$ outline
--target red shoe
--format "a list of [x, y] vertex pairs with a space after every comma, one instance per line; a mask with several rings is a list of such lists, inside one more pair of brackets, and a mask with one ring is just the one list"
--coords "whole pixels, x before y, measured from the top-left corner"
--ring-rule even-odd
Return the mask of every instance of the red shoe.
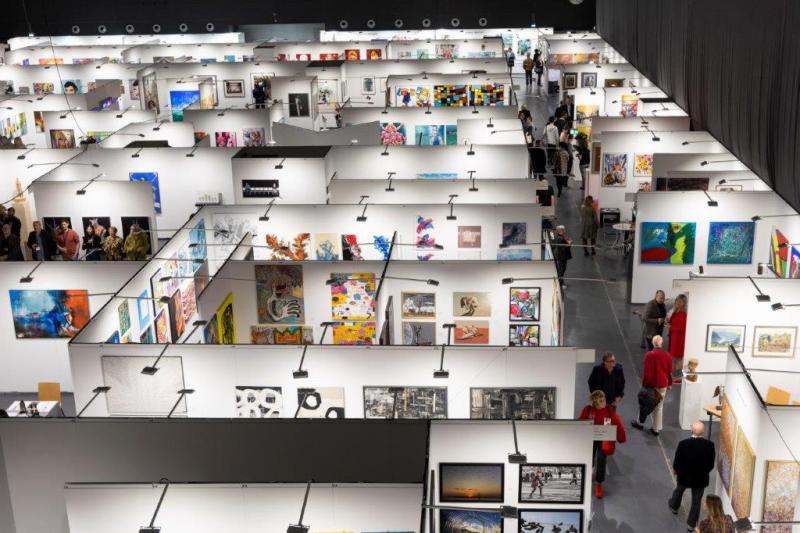
[[602, 499], [604, 496], [604, 492], [603, 487], [601, 483], [597, 483], [595, 486], [595, 497], [598, 499]]

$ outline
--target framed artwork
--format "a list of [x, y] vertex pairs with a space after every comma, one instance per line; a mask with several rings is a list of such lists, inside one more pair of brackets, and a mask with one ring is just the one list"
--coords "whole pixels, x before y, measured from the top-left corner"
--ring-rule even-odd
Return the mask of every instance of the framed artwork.
[[716, 185], [715, 188], [716, 191], [726, 192], [739, 191], [743, 191], [743, 186], [738, 184], [722, 184], [720, 185]]
[[381, 145], [402, 145], [406, 144], [407, 138], [406, 126], [401, 122], [394, 122], [390, 123], [381, 123]]
[[431, 93], [431, 88], [423, 86], [415, 86], [411, 87], [395, 87], [395, 105], [399, 107], [425, 107], [430, 103]]
[[182, 303], [181, 290], [177, 289], [170, 297], [168, 305], [170, 332], [173, 342], [177, 342], [185, 329], [185, 324]]
[[571, 504], [582, 504], [584, 499], [585, 464], [563, 464], [541, 463], [539, 464], [522, 464], [519, 468], [519, 478], [518, 501], [522, 503], [544, 503]]
[[301, 324], [305, 322], [304, 309], [304, 298], [303, 271], [301, 265], [255, 265], [255, 272], [258, 324]]
[[591, 165], [591, 173], [599, 173], [600, 171], [602, 157], [602, 146], [600, 142], [592, 142]]
[[217, 310], [216, 315], [218, 323], [218, 333], [219, 344], [236, 344], [236, 326], [233, 306], [234, 296], [231, 291]]
[[148, 217], [132, 216], [131, 217], [125, 216], [121, 216], [122, 236], [124, 241], [130, 233], [133, 227], [138, 226], [143, 233], [144, 231], [147, 236], [146, 242], [145, 255], [149, 255], [151, 251], [152, 236], [149, 232], [150, 228], [150, 221]]
[[360, 60], [360, 50], [358, 49], [345, 49], [344, 54], [345, 60], [349, 61]]
[[215, 313], [208, 322], [203, 331], [204, 343], [207, 344], [219, 344], [219, 328], [218, 323], [217, 316]]
[[75, 336], [79, 330], [87, 324], [90, 318], [88, 291], [84, 290], [10, 290], [9, 295], [16, 338], [20, 339], [43, 338], [70, 338]]
[[265, 134], [265, 128], [243, 128], [242, 135], [243, 145], [246, 147], [253, 147], [264, 146], [266, 145]]
[[320, 60], [325, 61], [329, 61], [338, 60], [340, 54], [337, 52], [333, 52], [331, 53], [320, 53], [319, 56]]
[[513, 287], [509, 289], [509, 320], [514, 321], [538, 321], [539, 317], [541, 288], [537, 287]]
[[251, 344], [268, 345], [300, 345], [313, 344], [313, 327], [297, 326], [259, 325], [257, 326], [251, 326]]
[[162, 309], [157, 314], [154, 322], [157, 342], [161, 344], [171, 342], [167, 313], [167, 309]]
[[439, 502], [444, 503], [502, 503], [504, 499], [504, 476], [505, 464], [501, 463], [439, 463]]
[[755, 454], [740, 425], [737, 429], [736, 442], [733, 465], [733, 471], [731, 483], [731, 504], [737, 519], [750, 516], [752, 492], [756, 459]]
[[689, 265], [693, 264], [696, 234], [696, 222], [642, 222], [640, 228], [641, 235], [640, 240], [640, 260], [642, 264], [656, 264]]
[[306, 117], [310, 116], [309, 93], [289, 93], [288, 97], [289, 115], [291, 117]]
[[312, 60], [311, 55], [310, 53], [296, 53], [294, 58], [298, 61], [310, 61]]
[[330, 285], [331, 299], [331, 315], [333, 320], [342, 321], [356, 321], [375, 320], [375, 302], [376, 282], [375, 273], [333, 273], [330, 278], [336, 281]]
[[34, 117], [35, 129], [37, 133], [45, 133], [45, 125], [44, 116], [42, 111], [34, 111]]
[[339, 101], [337, 92], [338, 82], [337, 80], [325, 79], [317, 79], [317, 103], [321, 105], [328, 105]]
[[656, 177], [656, 191], [707, 191], [709, 188], [709, 184], [710, 178], [706, 177]]
[[415, 144], [422, 146], [441, 146], [447, 144], [445, 125], [417, 125], [415, 128]]
[[372, 95], [376, 94], [376, 84], [375, 77], [364, 77], [361, 81], [361, 94], [368, 95]]
[[791, 254], [789, 263], [789, 267], [788, 278], [793, 279], [800, 279], [800, 250], [797, 246], [792, 246], [791, 250]]
[[624, 117], [634, 117], [638, 116], [638, 109], [639, 99], [638, 95], [634, 94], [627, 94], [621, 96], [621, 109], [620, 114]]
[[453, 317], [491, 317], [491, 293], [485, 292], [453, 292]]
[[505, 106], [505, 85], [500, 83], [488, 83], [486, 84], [474, 84], [470, 86], [470, 105], [479, 106]]
[[509, 346], [514, 347], [538, 347], [540, 344], [539, 334], [540, 330], [540, 326], [537, 324], [513, 324], [509, 326]]
[[634, 160], [633, 177], [652, 177], [653, 167], [653, 154], [638, 154], [634, 154]]
[[496, 259], [499, 261], [528, 261], [533, 260], [533, 251], [528, 248], [502, 248], [497, 250]]
[[[766, 522], [790, 522], [794, 520], [795, 511], [798, 494], [798, 486], [800, 482], [800, 465], [793, 461], [771, 461], [766, 461], [763, 500], [762, 520]], [[792, 525], [762, 527], [763, 532], [778, 533], [791, 533]]]
[[434, 107], [465, 107], [469, 105], [469, 90], [467, 85], [463, 84], [442, 84], [433, 86], [433, 103]]
[[130, 305], [127, 299], [124, 299], [120, 305], [117, 308], [119, 327], [120, 334], [123, 335], [129, 331], [131, 327]]
[[244, 97], [245, 95], [244, 87], [245, 81], [242, 79], [234, 79], [232, 80], [223, 80], [224, 94], [227, 97]]
[[[160, 359], [158, 374], [149, 376], [141, 373], [142, 368], [152, 362], [152, 357], [124, 356], [101, 356], [103, 384], [111, 388], [105, 395], [109, 416], [135, 416], [158, 415], [163, 416], [169, 413], [178, 398], [176, 391], [185, 388], [182, 361], [182, 357], [166, 356]], [[186, 400], [182, 399], [175, 410], [175, 414], [182, 415], [187, 414]]]
[[458, 226], [458, 247], [468, 249], [481, 249], [481, 226]]
[[336, 261], [341, 259], [341, 242], [340, 235], [331, 233], [318, 233], [314, 235], [314, 243], [315, 259], [322, 261]]
[[40, 96], [54, 93], [54, 84], [51, 82], [33, 82], [34, 95]]
[[793, 358], [796, 343], [797, 327], [781, 326], [755, 326], [752, 357], [772, 357]]
[[518, 531], [521, 533], [527, 533], [539, 530], [544, 531], [551, 525], [558, 524], [558, 528], [563, 532], [578, 533], [583, 533], [583, 511], [579, 509], [578, 510], [564, 509], [520, 509], [518, 524]]
[[235, 392], [236, 404], [235, 411], [237, 417], [252, 418], [279, 418], [283, 407], [282, 387], [258, 386], [235, 386]]
[[556, 387], [508, 388], [493, 388], [475, 387], [470, 389], [470, 419], [485, 419], [506, 420], [511, 419], [536, 420], [550, 420], [556, 418]]
[[710, 324], [707, 326], [706, 345], [705, 351], [710, 352], [727, 352], [729, 346], [733, 346], [736, 351], [741, 354], [743, 350], [746, 325], [722, 325]]
[[237, 141], [236, 132], [215, 132], [215, 147], [237, 147]]
[[315, 388], [297, 388], [297, 400], [299, 409], [297, 415], [298, 418], [327, 418], [340, 419], [345, 417], [345, 405], [344, 388], [340, 387], [319, 387]]
[[788, 264], [790, 243], [787, 237], [778, 228], [774, 228], [770, 240], [772, 264], [771, 267], [777, 276], [782, 278], [786, 277], [788, 270]]
[[493, 533], [503, 533], [503, 519], [500, 512], [462, 509], [463, 510], [441, 509], [439, 512], [439, 520], [440, 522], [439, 533], [459, 533], [470, 532]]
[[415, 244], [417, 249], [433, 249], [437, 243], [437, 233], [434, 224], [433, 217], [427, 217], [423, 215], [417, 215], [416, 220], [417, 221], [415, 229]]
[[144, 330], [151, 321], [151, 314], [150, 312], [151, 308], [150, 293], [148, 289], [144, 289], [139, 295], [136, 301], [137, 305], [138, 325], [140, 330]]
[[51, 148], [56, 149], [72, 149], [76, 147], [75, 141], [74, 130], [70, 129], [51, 129], [50, 132]]
[[628, 155], [625, 153], [603, 153], [602, 185], [606, 187], [625, 187], [627, 180], [627, 165]]
[[310, 256], [310, 247], [311, 233], [301, 233], [296, 235], [289, 241], [285, 240], [273, 234], [268, 234], [265, 236], [266, 244], [270, 252], [270, 259], [275, 260], [291, 260], [298, 261], [307, 260]]
[[367, 60], [378, 60], [382, 59], [382, 50], [380, 49], [376, 49], [372, 48], [374, 49], [367, 49], [366, 52], [366, 56]]
[[581, 87], [586, 88], [597, 88], [597, 74], [590, 72], [582, 72], [581, 75]]
[[717, 469], [721, 480], [727, 494], [731, 495], [731, 481], [737, 433], [736, 432], [738, 425], [736, 416], [726, 395], [723, 394], [721, 404], [722, 408], [721, 412], [719, 446], [717, 461]]
[[577, 89], [577, 80], [578, 76], [577, 73], [564, 73], [563, 76], [564, 89], [566, 90]]
[[501, 242], [503, 246], [520, 245], [524, 245], [527, 241], [527, 224], [524, 222], [502, 222], [502, 237]]
[[402, 387], [366, 386], [363, 388], [364, 394], [364, 419], [447, 419], [447, 387]]
[[431, 346], [436, 344], [436, 339], [435, 334], [436, 323], [434, 322], [402, 321], [402, 344], [416, 346]]
[[454, 344], [471, 345], [489, 345], [489, 320], [476, 320], [474, 321], [456, 321], [454, 331]]
[[441, 59], [453, 59], [457, 57], [457, 45], [453, 44], [443, 43], [439, 43], [435, 45], [435, 52], [436, 58]]
[[436, 293], [410, 292], [401, 292], [401, 315], [403, 319], [432, 319], [436, 317]]
[[619, 88], [624, 87], [624, 78], [606, 78], [604, 82], [604, 88]]
[[343, 322], [335, 324], [332, 329], [333, 344], [338, 345], [374, 345], [376, 337], [376, 322], [362, 321], [364, 322]]
[[110, 217], [100, 216], [93, 216], [89, 217], [82, 217], [82, 230], [91, 225], [96, 233], [101, 236], [101, 238], [105, 237], [105, 233], [111, 225]]
[[147, 182], [151, 185], [153, 192], [155, 214], [160, 214], [161, 212], [160, 186], [157, 172], [131, 172], [129, 175], [129, 181], [143, 181]]
[[189, 106], [200, 100], [200, 94], [199, 90], [186, 90], [176, 91], [174, 90], [169, 92], [170, 98], [171, 115], [174, 122], [179, 122], [183, 121], [184, 113], [184, 109]]
[[752, 258], [755, 234], [755, 222], [749, 221], [742, 222], [711, 222], [709, 229], [707, 264], [752, 264]]
[[364, 260], [362, 249], [358, 241], [357, 235], [353, 234], [341, 234], [342, 258], [346, 261], [357, 261]]

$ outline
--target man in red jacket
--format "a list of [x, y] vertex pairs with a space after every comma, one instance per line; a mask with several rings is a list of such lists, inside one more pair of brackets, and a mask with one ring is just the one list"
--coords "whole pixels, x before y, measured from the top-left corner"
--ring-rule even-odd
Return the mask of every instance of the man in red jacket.
[[[663, 408], [668, 388], [672, 386], [672, 359], [670, 353], [663, 350], [663, 339], [659, 334], [652, 338], [653, 349], [645, 354], [643, 365], [642, 384], [643, 389], [654, 389], [657, 393], [656, 398], [661, 397], [652, 412], [653, 416], [653, 425], [649, 432], [658, 437], [663, 426]], [[631, 425], [639, 430], [644, 429], [643, 425], [649, 413], [640, 406], [638, 420], [632, 420]]]

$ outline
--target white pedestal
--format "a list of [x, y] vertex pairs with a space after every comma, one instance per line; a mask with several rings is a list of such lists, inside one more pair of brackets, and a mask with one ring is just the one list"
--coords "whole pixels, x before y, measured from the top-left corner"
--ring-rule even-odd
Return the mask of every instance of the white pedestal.
[[679, 410], [679, 422], [682, 429], [687, 430], [691, 429], [692, 423], [698, 420], [705, 420], [704, 416], [702, 396], [703, 389], [701, 377], [698, 377], [697, 382], [691, 382], [684, 379], [681, 385], [681, 400]]

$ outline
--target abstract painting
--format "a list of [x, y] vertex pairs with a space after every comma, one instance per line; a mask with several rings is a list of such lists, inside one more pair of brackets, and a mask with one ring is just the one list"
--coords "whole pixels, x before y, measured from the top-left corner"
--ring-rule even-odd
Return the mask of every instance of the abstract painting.
[[130, 329], [131, 325], [130, 308], [128, 300], [124, 299], [121, 304], [117, 307], [117, 311], [119, 326], [119, 330], [121, 335], [125, 335]]
[[[800, 482], [800, 465], [793, 461], [771, 461], [767, 460], [765, 470], [765, 484], [763, 500], [763, 511], [762, 520], [766, 522], [790, 522], [794, 520], [795, 511], [798, 494], [798, 486]], [[762, 533], [792, 533], [792, 525], [762, 526]]]
[[503, 246], [524, 245], [527, 241], [527, 224], [524, 222], [502, 222], [502, 238], [501, 242]]
[[503, 519], [500, 512], [461, 509], [463, 510], [441, 509], [439, 513], [440, 522], [439, 533], [460, 533], [469, 532], [492, 533], [503, 533]]
[[327, 233], [318, 233], [314, 235], [314, 241], [315, 259], [323, 261], [336, 261], [341, 259], [341, 242], [339, 234]]
[[380, 136], [382, 145], [402, 145], [406, 144], [407, 136], [405, 125], [401, 122], [393, 122], [389, 123], [381, 123], [381, 132]]
[[251, 326], [251, 343], [265, 345], [296, 345], [313, 344], [313, 328], [302, 326]]
[[731, 484], [731, 504], [737, 519], [750, 516], [752, 492], [756, 459], [755, 454], [747, 439], [740, 425], [737, 429], [736, 442], [733, 465], [733, 470]]
[[218, 321], [215, 313], [208, 322], [203, 331], [204, 341], [205, 344], [219, 344], [219, 330]]
[[541, 290], [539, 287], [511, 287], [509, 297], [509, 320], [514, 321], [539, 321], [540, 300]]
[[475, 84], [471, 85], [470, 98], [470, 105], [477, 106], [504, 106], [505, 102], [505, 88], [504, 84], [496, 83], [488, 84]]
[[236, 402], [236, 416], [248, 418], [279, 418], [283, 405], [282, 387], [254, 386], [236, 386], [235, 390]]
[[533, 260], [533, 251], [530, 249], [518, 249], [502, 248], [497, 250], [496, 259], [499, 261], [528, 261]]
[[504, 499], [504, 473], [505, 465], [501, 463], [439, 463], [439, 501], [443, 503], [452, 503], [471, 502], [502, 503]]
[[731, 481], [734, 456], [734, 452], [736, 444], [737, 418], [726, 395], [722, 396], [721, 407], [720, 432], [717, 465], [717, 469], [724, 488], [729, 496], [731, 493]]
[[546, 509], [526, 510], [520, 509], [518, 524], [519, 532], [556, 531], [560, 531], [572, 533], [583, 533], [583, 510], [553, 509]]
[[342, 259], [346, 261], [357, 261], [364, 260], [363, 253], [357, 237], [355, 234], [344, 234], [341, 236], [342, 244]]
[[502, 419], [548, 420], [556, 418], [556, 387], [526, 388], [478, 388], [470, 388], [470, 419]]
[[529, 324], [525, 325], [521, 324], [514, 324], [509, 326], [509, 346], [516, 347], [538, 347], [540, 342], [539, 337], [540, 328], [538, 324]]
[[[214, 213], [212, 220], [213, 237], [215, 244], [238, 244], [247, 233], [251, 238], [257, 235], [257, 227], [254, 215], [231, 213]], [[225, 254], [230, 253], [230, 249], [225, 248]]]
[[478, 321], [456, 321], [454, 331], [454, 344], [466, 344], [475, 345], [482, 344], [489, 345], [489, 321], [480, 320]]
[[447, 419], [447, 387], [398, 387], [364, 386], [364, 418], [371, 419]]
[[401, 307], [403, 319], [422, 319], [435, 318], [436, 314], [436, 297], [435, 293], [405, 292], [401, 292]]
[[184, 115], [184, 109], [194, 103], [199, 101], [200, 97], [200, 93], [199, 90], [183, 90], [179, 91], [170, 91], [170, 96], [171, 114], [173, 122], [179, 122], [183, 121]]
[[160, 215], [161, 211], [160, 186], [159, 184], [158, 173], [154, 172], [131, 172], [129, 175], [129, 181], [143, 181], [147, 182], [152, 186], [153, 193], [155, 213]]
[[173, 342], [177, 342], [185, 329], [185, 324], [180, 290], [176, 290], [170, 297], [168, 305], [170, 324], [170, 332]]
[[[167, 415], [178, 399], [178, 391], [185, 388], [182, 361], [181, 357], [167, 356], [162, 357], [158, 364], [159, 371], [153, 375], [146, 375], [141, 372], [144, 367], [153, 363], [155, 357], [115, 356], [101, 356], [103, 385], [111, 387], [109, 391], [105, 394], [109, 416], [138, 416]], [[178, 405], [174, 413], [178, 415], [187, 414], [186, 402], [184, 398]]]
[[458, 248], [481, 248], [481, 226], [458, 226]]
[[219, 340], [219, 344], [236, 344], [236, 328], [233, 304], [234, 297], [233, 293], [229, 293], [217, 310], [216, 314], [218, 322]]
[[621, 110], [620, 112], [621, 116], [628, 118], [632, 117], [636, 117], [638, 114], [638, 109], [639, 99], [638, 95], [632, 94], [626, 94], [622, 95], [621, 102]]
[[237, 147], [237, 141], [236, 132], [230, 132], [227, 131], [223, 132], [215, 132], [215, 147]]
[[181, 304], [183, 315], [184, 324], [189, 324], [197, 311], [197, 304], [195, 288], [195, 281], [193, 280], [184, 280], [180, 290], [181, 300]]
[[752, 357], [777, 357], [790, 358], [794, 357], [794, 353], [797, 333], [797, 327], [787, 327], [779, 326], [775, 327], [767, 326], [755, 326]]
[[444, 84], [442, 85], [434, 85], [433, 90], [433, 107], [465, 107], [469, 105], [469, 90], [466, 84]]
[[422, 146], [439, 146], [446, 145], [445, 129], [445, 125], [417, 125], [415, 128], [415, 144]]
[[258, 324], [301, 324], [305, 322], [304, 305], [303, 271], [301, 265], [256, 265], [255, 270]]
[[696, 222], [641, 222], [641, 250], [640, 259], [642, 264], [657, 264], [690, 265], [694, 263], [694, 257], [696, 233]]
[[707, 327], [706, 346], [705, 351], [710, 352], [727, 352], [729, 346], [733, 346], [737, 353], [741, 354], [743, 350], [746, 326], [742, 325], [723, 325], [709, 324]]
[[627, 180], [627, 161], [628, 155], [625, 153], [604, 153], [602, 177], [602, 185], [608, 187], [625, 187]]
[[652, 177], [653, 169], [653, 154], [642, 154], [636, 153], [634, 156], [633, 176], [638, 177]]
[[265, 128], [243, 128], [242, 133], [243, 145], [246, 147], [257, 147], [266, 145], [265, 132]]
[[75, 139], [74, 130], [70, 129], [51, 129], [50, 132], [51, 148], [56, 149], [70, 149], [75, 148]]
[[579, 504], [583, 503], [585, 471], [585, 465], [581, 464], [521, 464], [519, 470], [519, 489], [518, 498], [520, 503], [540, 503]]
[[376, 337], [376, 322], [342, 322], [334, 325], [332, 329], [333, 344], [340, 345], [374, 345]]
[[772, 268], [778, 277], [784, 278], [787, 277], [788, 265], [788, 253], [790, 245], [788, 238], [777, 228], [773, 228], [773, 230], [770, 243], [771, 247]]
[[453, 317], [487, 317], [491, 316], [491, 293], [485, 292], [453, 292]]
[[404, 321], [402, 324], [402, 345], [425, 346], [431, 346], [435, 344], [435, 328], [436, 324], [433, 322], [422, 322]]
[[345, 417], [345, 405], [344, 388], [338, 387], [319, 387], [315, 388], [297, 388], [297, 400], [299, 408], [297, 415], [298, 418], [331, 418], [340, 419]]
[[70, 338], [75, 336], [81, 328], [87, 324], [90, 318], [88, 295], [87, 290], [10, 290], [9, 294], [16, 338]]
[[288, 93], [289, 117], [306, 117], [310, 116], [309, 94], [305, 93]]
[[157, 313], [154, 323], [157, 342], [160, 343], [167, 343], [171, 342], [167, 313], [166, 309], [163, 309]]
[[453, 59], [458, 57], [456, 44], [442, 43], [437, 43], [435, 49], [435, 54], [437, 59]]
[[752, 260], [755, 234], [755, 222], [747, 221], [743, 222], [711, 222], [709, 227], [708, 250], [707, 263], [712, 264], [750, 264]]
[[437, 237], [435, 225], [432, 217], [427, 217], [423, 215], [417, 215], [417, 222], [415, 230], [415, 241], [417, 249], [427, 249], [434, 248], [437, 243]]
[[333, 320], [342, 321], [362, 321], [375, 319], [375, 303], [376, 281], [374, 273], [333, 273], [330, 278], [336, 282], [330, 284], [331, 298], [331, 314]]
[[657, 191], [708, 191], [710, 178], [706, 177], [657, 177], [655, 183]]
[[291, 242], [285, 241], [279, 237], [273, 234], [267, 234], [265, 238], [267, 246], [271, 253], [270, 259], [275, 260], [288, 260], [301, 261], [310, 258], [310, 245], [311, 233], [301, 233], [296, 235]]

